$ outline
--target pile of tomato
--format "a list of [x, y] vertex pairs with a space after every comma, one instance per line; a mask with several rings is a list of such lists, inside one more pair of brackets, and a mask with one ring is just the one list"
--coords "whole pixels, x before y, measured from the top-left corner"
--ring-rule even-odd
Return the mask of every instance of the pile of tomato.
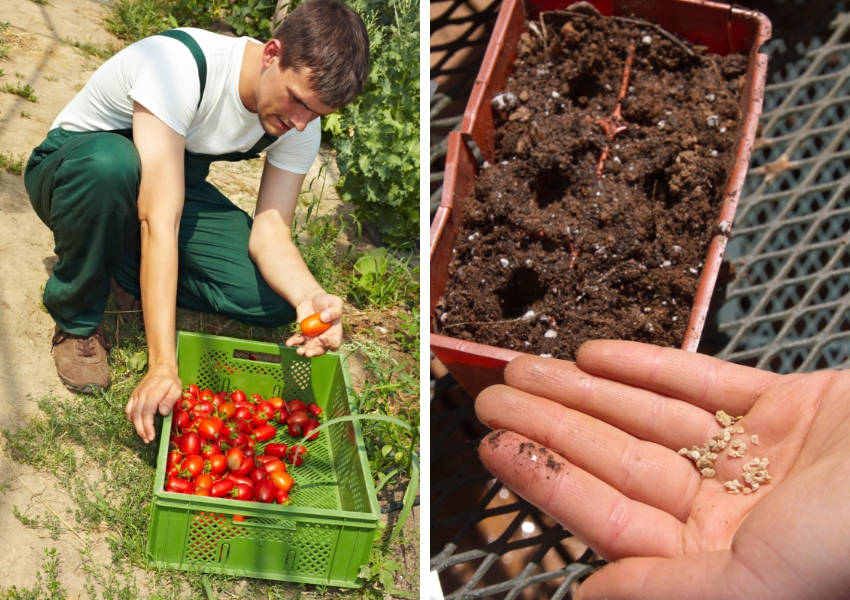
[[[307, 455], [307, 447], [300, 442], [315, 440], [320, 433], [314, 431], [319, 425], [323, 410], [315, 403], [308, 404], [297, 399], [287, 401], [279, 397], [264, 398], [256, 393], [249, 397], [240, 389], [226, 392], [201, 389], [195, 384], [189, 384], [174, 408], [169, 451], [166, 467], [165, 491], [269, 503], [288, 504], [294, 484], [289, 468], [301, 466]], [[278, 429], [284, 429], [292, 439], [292, 444], [269, 441], [276, 437]]]

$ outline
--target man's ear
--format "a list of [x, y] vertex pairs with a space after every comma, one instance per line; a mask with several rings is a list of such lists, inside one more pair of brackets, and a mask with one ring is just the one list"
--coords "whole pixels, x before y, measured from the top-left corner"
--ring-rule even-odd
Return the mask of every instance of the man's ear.
[[280, 59], [282, 47], [280, 41], [276, 39], [271, 39], [263, 46], [263, 66], [270, 66], [275, 59]]

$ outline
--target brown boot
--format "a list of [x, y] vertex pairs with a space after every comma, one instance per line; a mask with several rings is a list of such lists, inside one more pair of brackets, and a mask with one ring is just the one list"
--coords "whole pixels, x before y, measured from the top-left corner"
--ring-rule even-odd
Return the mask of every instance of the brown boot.
[[87, 337], [70, 334], [62, 331], [57, 325], [52, 342], [52, 349], [59, 379], [71, 390], [80, 393], [91, 393], [97, 390], [104, 390], [108, 388], [111, 382], [111, 375], [107, 357], [107, 344], [99, 328], [91, 335]]

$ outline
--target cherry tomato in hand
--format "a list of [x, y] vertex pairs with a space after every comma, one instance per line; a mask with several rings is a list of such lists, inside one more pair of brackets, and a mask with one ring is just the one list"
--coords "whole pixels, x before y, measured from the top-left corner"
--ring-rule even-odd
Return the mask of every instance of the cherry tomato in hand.
[[301, 331], [304, 336], [309, 337], [314, 337], [326, 332], [332, 324], [321, 321], [319, 312], [307, 317], [300, 322]]

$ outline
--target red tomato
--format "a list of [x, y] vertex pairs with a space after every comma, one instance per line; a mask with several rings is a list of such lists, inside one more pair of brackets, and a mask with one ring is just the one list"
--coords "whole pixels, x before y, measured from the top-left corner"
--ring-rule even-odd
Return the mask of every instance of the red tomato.
[[319, 313], [316, 313], [307, 317], [300, 322], [301, 330], [302, 334], [307, 337], [312, 337], [320, 335], [329, 329], [331, 325], [330, 323], [326, 323], [321, 320]]
[[278, 417], [280, 423], [282, 424], [286, 424], [286, 422], [290, 416], [290, 414], [286, 408], [285, 409], [285, 406], [280, 409], [279, 419]]
[[198, 434], [206, 440], [213, 441], [218, 439], [220, 432], [220, 422], [213, 418], [202, 418], [198, 424]]
[[226, 454], [226, 462], [227, 466], [231, 471], [235, 471], [241, 466], [243, 461], [245, 457], [244, 453], [242, 449], [238, 447], [234, 447], [229, 450]]
[[250, 408], [246, 404], [237, 406], [232, 419], [238, 423], [249, 421], [253, 418], [253, 414]]
[[179, 473], [180, 467], [182, 461], [183, 455], [179, 450], [173, 450], [169, 452], [166, 464], [166, 477], [170, 477], [175, 476]]
[[205, 416], [210, 415], [213, 411], [213, 404], [211, 400], [201, 400], [192, 407], [191, 412], [194, 415], [201, 416]]
[[240, 389], [234, 389], [230, 396], [231, 400], [235, 402], [243, 402], [246, 400], [246, 396], [244, 392]]
[[284, 401], [281, 397], [271, 397], [267, 399], [267, 402], [271, 404], [275, 410], [275, 411], [279, 411], [283, 405]]
[[255, 485], [254, 491], [255, 499], [261, 502], [268, 503], [274, 502], [275, 498], [276, 489], [273, 483], [268, 478]]
[[251, 471], [250, 476], [251, 479], [255, 484], [267, 478], [268, 474], [265, 469], [261, 466], [257, 466]]
[[308, 440], [312, 441], [318, 438], [319, 432], [312, 433], [319, 425], [318, 421], [314, 419], [310, 419], [303, 427], [303, 436]]
[[290, 436], [296, 438], [300, 437], [302, 434], [302, 427], [297, 424], [291, 424], [287, 426], [287, 430]]
[[288, 449], [287, 444], [283, 443], [267, 443], [264, 449], [265, 454], [275, 457], [281, 458], [285, 457]]
[[228, 494], [234, 487], [234, 482], [230, 480], [226, 479], [220, 479], [212, 484], [209, 490], [210, 495], [214, 497], [223, 497]]
[[236, 409], [236, 404], [232, 401], [226, 401], [221, 403], [218, 407], [218, 415], [222, 418], [226, 419], [230, 419], [234, 416]]
[[187, 386], [187, 390], [186, 391], [195, 397], [199, 397], [200, 391], [200, 390], [197, 384], [193, 383], [192, 383]]
[[212, 402], [214, 394], [210, 389], [205, 388], [199, 391], [199, 398], [201, 401]]
[[289, 492], [279, 489], [277, 489], [275, 496], [275, 501], [279, 504], [284, 505], [288, 505], [290, 502]]
[[300, 410], [296, 411], [292, 411], [290, 416], [286, 423], [289, 425], [298, 425], [302, 427], [308, 422], [310, 418], [306, 411]]
[[177, 477], [170, 477], [167, 481], [165, 489], [166, 491], [182, 493], [190, 493], [192, 490], [192, 484], [188, 481], [184, 479]]
[[272, 404], [266, 401], [261, 401], [257, 406], [254, 417], [254, 423], [259, 425], [258, 421], [266, 422], [274, 415], [275, 410]]
[[299, 411], [306, 411], [307, 407], [306, 403], [299, 399], [292, 399], [287, 404], [287, 410], [292, 413]]
[[206, 459], [210, 459], [212, 455], [220, 454], [221, 450], [220, 446], [218, 442], [214, 442], [210, 443], [206, 443], [202, 444], [201, 451], [201, 456]]
[[285, 471], [281, 470], [270, 472], [269, 478], [278, 490], [281, 490], [288, 493], [294, 484], [294, 481], [291, 475]]
[[189, 431], [183, 435], [179, 444], [179, 449], [186, 455], [199, 454], [201, 447], [201, 438], [195, 431]]
[[175, 429], [180, 430], [185, 429], [188, 425], [190, 421], [190, 417], [189, 413], [185, 410], [179, 408], [174, 411], [172, 419], [172, 425]]
[[244, 483], [240, 483], [236, 482], [231, 492], [231, 496], [235, 499], [249, 501], [253, 499], [254, 493], [254, 486]]
[[248, 477], [239, 475], [236, 475], [232, 473], [228, 473], [225, 478], [230, 480], [238, 485], [242, 484], [251, 487], [253, 490], [254, 481]]
[[262, 395], [258, 393], [255, 393], [250, 396], [250, 401], [255, 404], [258, 404], [264, 401], [264, 399]]
[[191, 478], [195, 478], [203, 472], [204, 464], [204, 460], [199, 454], [195, 454], [191, 455], [188, 454], [181, 465], [181, 473], [186, 474]]
[[255, 467], [252, 457], [248, 456], [243, 456], [243, 460], [240, 466], [235, 469], [231, 469], [232, 473], [236, 475], [246, 475]]
[[274, 459], [274, 460], [264, 464], [263, 467], [269, 475], [272, 473], [279, 471], [286, 471], [286, 466], [281, 459]]
[[195, 478], [194, 483], [194, 488], [196, 492], [199, 490], [210, 490], [211, 486], [212, 486], [214, 481], [212, 475], [205, 473], [201, 473]]
[[319, 417], [323, 413], [323, 409], [318, 405], [314, 403], [312, 403], [307, 406], [307, 412], [315, 417]]
[[255, 428], [253, 432], [250, 437], [258, 442], [262, 442], [267, 441], [271, 439], [275, 436], [277, 432], [276, 428], [272, 425], [268, 424], [264, 424]]
[[224, 454], [219, 453], [211, 455], [208, 459], [210, 473], [220, 475], [227, 471], [227, 460]]
[[294, 445], [290, 447], [287, 457], [286, 461], [295, 466], [300, 466], [303, 462], [303, 457], [305, 457], [307, 453], [307, 449], [302, 445]]

